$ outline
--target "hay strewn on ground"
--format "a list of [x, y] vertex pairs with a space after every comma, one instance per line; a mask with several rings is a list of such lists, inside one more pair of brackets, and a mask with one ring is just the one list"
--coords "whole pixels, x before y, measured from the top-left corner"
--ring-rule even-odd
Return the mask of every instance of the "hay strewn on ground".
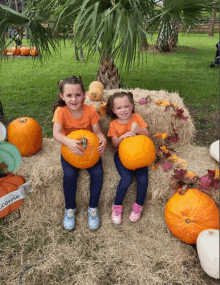
[[[43, 148], [35, 155], [28, 157], [23, 157], [23, 161], [16, 173], [24, 176], [26, 180], [31, 180], [34, 192], [30, 193], [20, 209], [22, 214], [20, 219], [15, 218], [15, 212], [1, 220], [0, 238], [4, 241], [0, 253], [0, 284], [18, 285], [20, 273], [28, 266], [33, 266], [22, 275], [22, 285], [51, 285], [73, 284], [82, 285], [142, 285], [146, 284], [153, 285], [205, 285], [204, 273], [201, 267], [195, 248], [180, 241], [171, 234], [165, 223], [163, 213], [166, 202], [173, 194], [173, 190], [168, 187], [173, 170], [166, 172], [160, 166], [155, 170], [149, 170], [149, 184], [147, 197], [140, 222], [133, 224], [128, 220], [136, 195], [136, 182], [134, 181], [128, 191], [123, 204], [123, 218], [122, 225], [117, 227], [111, 223], [111, 207], [119, 180], [119, 176], [113, 162], [114, 151], [109, 143], [102, 157], [104, 170], [104, 182], [99, 205], [101, 228], [92, 233], [88, 228], [87, 210], [89, 198], [89, 175], [86, 170], [80, 171], [76, 201], [77, 206], [76, 229], [72, 232], [67, 232], [62, 228], [64, 208], [64, 201], [62, 185], [62, 169], [60, 161], [60, 145], [52, 139], [43, 138]], [[219, 164], [210, 157], [208, 149], [190, 144], [194, 134], [194, 127], [190, 118], [187, 122], [180, 120], [179, 123], [183, 124], [179, 143], [173, 144], [177, 155], [187, 160], [189, 170], [196, 172], [199, 176], [205, 175], [208, 169], [217, 169]], [[151, 105], [136, 106], [136, 111], [141, 113], [150, 127], [151, 134], [168, 131], [170, 127], [164, 127], [164, 122], [170, 122], [173, 117], [161, 107], [151, 103]], [[142, 90], [136, 88], [133, 92], [136, 99], [147, 96], [151, 92], [155, 92], [155, 99], [159, 100], [164, 99], [173, 101], [185, 110], [185, 115], [190, 117], [177, 93], [171, 94], [165, 92]], [[219, 190], [208, 194], [219, 204], [218, 200]], [[106, 134], [107, 124], [102, 116], [101, 126]], [[217, 284], [218, 281], [208, 277], [209, 285]], [[104, 98], [109, 94], [113, 94], [115, 90], [105, 91]], [[166, 114], [170, 119], [165, 119]]]

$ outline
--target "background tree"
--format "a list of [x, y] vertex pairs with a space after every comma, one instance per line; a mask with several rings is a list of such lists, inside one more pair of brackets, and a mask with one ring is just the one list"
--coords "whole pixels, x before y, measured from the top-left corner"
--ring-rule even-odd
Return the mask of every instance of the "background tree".
[[215, 20], [217, 9], [217, 0], [212, 10], [210, 25], [210, 28], [208, 36], [214, 37], [212, 36], [214, 36], [214, 32]]

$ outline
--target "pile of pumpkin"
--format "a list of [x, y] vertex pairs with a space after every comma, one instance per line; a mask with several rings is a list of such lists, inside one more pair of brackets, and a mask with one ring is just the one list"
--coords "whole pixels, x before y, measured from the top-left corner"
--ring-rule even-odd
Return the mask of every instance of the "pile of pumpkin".
[[9, 50], [7, 48], [3, 50], [3, 55], [7, 55], [18, 56], [18, 55], [25, 56], [32, 56], [34, 57], [38, 55], [40, 51], [34, 46], [28, 47], [24, 45], [20, 46], [22, 47], [14, 46], [14, 45], [10, 47]]
[[[214, 201], [206, 194], [197, 189], [186, 189], [184, 192], [180, 190], [172, 196], [166, 204], [164, 213], [165, 221], [172, 234], [187, 244], [197, 244], [198, 254], [202, 267], [207, 274], [215, 278], [219, 279], [219, 252], [218, 248], [219, 232], [219, 211]], [[25, 156], [32, 155], [41, 149], [43, 140], [41, 127], [37, 121], [32, 118], [25, 117], [19, 118], [10, 123], [8, 127], [8, 142], [17, 147], [21, 155]], [[156, 155], [155, 147], [152, 141], [147, 137], [139, 135], [135, 137], [131, 137], [124, 139], [119, 148], [119, 156], [122, 162], [128, 169], [132, 169], [147, 166], [153, 163]], [[91, 167], [96, 164], [100, 157], [97, 148], [99, 144], [98, 139], [95, 134], [85, 130], [71, 132], [68, 137], [72, 139], [81, 140], [84, 151], [84, 156], [80, 157], [72, 153], [66, 146], [62, 145], [61, 150], [62, 156], [72, 165], [79, 168], [84, 169]], [[97, 81], [94, 85], [94, 92], [91, 91], [91, 85], [88, 96], [93, 100], [97, 102], [97, 98], [101, 99], [103, 88]], [[3, 183], [0, 177], [0, 198], [7, 189], [2, 190], [2, 184], [6, 183], [5, 177]], [[0, 150], [9, 152], [0, 141]], [[142, 166], [136, 165], [137, 160], [142, 162]]]

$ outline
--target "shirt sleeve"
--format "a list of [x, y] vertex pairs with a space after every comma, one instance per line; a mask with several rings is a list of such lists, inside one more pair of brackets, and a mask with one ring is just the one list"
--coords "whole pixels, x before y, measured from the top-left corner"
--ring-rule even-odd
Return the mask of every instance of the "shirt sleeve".
[[115, 128], [114, 129], [114, 125], [113, 121], [112, 121], [109, 126], [109, 130], [108, 131], [107, 137], [118, 137], [118, 135]]
[[140, 114], [136, 114], [137, 119], [139, 127], [143, 129], [147, 128], [148, 127], [148, 123], [147, 125], [143, 119]]
[[91, 125], [93, 125], [97, 124], [100, 120], [100, 116], [99, 115], [93, 106], [90, 106], [91, 110]]
[[64, 121], [63, 123], [63, 118], [62, 113], [63, 115], [62, 109], [59, 107], [57, 107], [54, 113], [53, 120], [52, 118], [52, 123], [58, 123], [63, 125]]

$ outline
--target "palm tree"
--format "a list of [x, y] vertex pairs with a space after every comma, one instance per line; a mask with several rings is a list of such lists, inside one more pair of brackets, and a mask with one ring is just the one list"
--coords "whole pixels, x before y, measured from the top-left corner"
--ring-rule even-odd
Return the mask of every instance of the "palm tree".
[[[0, 48], [4, 48], [5, 44], [5, 33], [8, 27], [12, 25], [22, 26], [21, 33], [27, 26], [30, 33], [30, 38], [31, 44], [41, 49], [41, 55], [50, 54], [50, 44], [57, 52], [59, 45], [59, 34], [62, 33], [65, 39], [72, 35], [74, 41], [83, 46], [88, 61], [98, 51], [100, 64], [96, 79], [103, 83], [105, 89], [117, 88], [121, 85], [117, 67], [124, 67], [127, 71], [135, 61], [139, 64], [143, 61], [143, 54], [138, 52], [141, 48], [142, 44], [149, 36], [148, 31], [154, 31], [159, 28], [165, 43], [170, 38], [173, 28], [173, 20], [192, 25], [200, 18], [202, 11], [212, 8], [211, 0], [164, 0], [163, 7], [156, 9], [157, 0], [37, 0], [29, 0], [28, 4], [23, 13], [17, 13], [6, 7], [0, 6]], [[41, 23], [47, 23], [52, 18], [54, 25], [48, 28], [42, 27]], [[53, 38], [53, 32], [57, 31], [58, 39]], [[143, 22], [147, 17], [146, 30], [143, 26]]]
[[214, 7], [213, 7], [211, 16], [210, 29], [208, 35], [209, 36], [213, 37], [214, 33], [215, 18], [215, 17], [217, 10], [217, 0]]

